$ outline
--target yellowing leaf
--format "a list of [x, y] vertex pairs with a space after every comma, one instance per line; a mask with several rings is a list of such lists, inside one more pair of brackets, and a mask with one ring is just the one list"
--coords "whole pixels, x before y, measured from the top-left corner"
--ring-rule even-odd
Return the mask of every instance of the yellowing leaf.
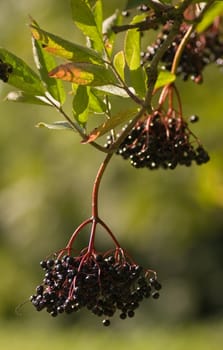
[[90, 63], [68, 63], [66, 64], [62, 64], [55, 68], [50, 72], [49, 71], [49, 76], [57, 79], [61, 79], [67, 81], [81, 85], [101, 86], [108, 84], [116, 84], [116, 79], [113, 74], [112, 71], [108, 69], [104, 66], [95, 65]]
[[43, 30], [36, 25], [30, 25], [33, 38], [41, 43], [42, 47], [48, 52], [57, 56], [62, 57], [74, 62], [85, 62], [100, 63], [103, 61], [100, 55], [95, 51], [86, 47], [67, 41], [60, 37], [48, 32]]

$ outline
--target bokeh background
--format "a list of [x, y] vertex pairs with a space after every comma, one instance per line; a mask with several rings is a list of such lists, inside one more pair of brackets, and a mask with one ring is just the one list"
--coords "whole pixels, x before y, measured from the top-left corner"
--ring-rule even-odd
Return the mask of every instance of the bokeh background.
[[[163, 171], [136, 170], [118, 156], [114, 158], [103, 180], [100, 201], [101, 216], [117, 235], [119, 240], [139, 263], [157, 270], [163, 287], [160, 300], [145, 302], [134, 318], [125, 322], [114, 319], [110, 328], [106, 329], [101, 326], [100, 320], [86, 312], [54, 319], [44, 312], [38, 314], [27, 300], [43, 277], [38, 263], [49, 254], [63, 247], [78, 224], [90, 215], [92, 183], [104, 155], [89, 146], [80, 145], [80, 139], [71, 133], [36, 129], [35, 125], [41, 121], [49, 122], [62, 119], [56, 112], [47, 107], [9, 103], [4, 101], [5, 94], [13, 89], [0, 81], [0, 162], [1, 166], [0, 181], [0, 341], [1, 349], [59, 349], [67, 347], [101, 349], [137, 349], [152, 348], [157, 350], [166, 348], [175, 349], [221, 349], [223, 341], [223, 132], [223, 72], [213, 66], [205, 70], [203, 85], [198, 86], [190, 82], [178, 82], [185, 116], [196, 114], [200, 116], [200, 122], [191, 126], [210, 153], [211, 160], [207, 165]], [[0, 45], [15, 53], [34, 67], [28, 23], [28, 15], [32, 15], [44, 29], [79, 43], [84, 43], [84, 39], [73, 25], [70, 14], [69, 1], [37, 0], [9, 0], [0, 2]], [[125, 1], [103, 1], [106, 17], [118, 7], [124, 8]], [[103, 246], [104, 237], [99, 235], [99, 246]], [[65, 110], [70, 113], [69, 98]], [[120, 43], [123, 38], [120, 34]]]

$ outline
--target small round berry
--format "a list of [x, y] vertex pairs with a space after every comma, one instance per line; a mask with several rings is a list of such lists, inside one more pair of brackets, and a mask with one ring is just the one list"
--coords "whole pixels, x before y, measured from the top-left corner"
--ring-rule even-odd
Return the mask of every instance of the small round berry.
[[108, 319], [104, 319], [102, 322], [105, 327], [111, 326], [110, 325], [110, 320]]
[[152, 293], [152, 297], [155, 299], [158, 299], [160, 296], [159, 292], [156, 291]]
[[195, 123], [199, 121], [199, 117], [196, 115], [192, 115], [192, 117], [191, 115], [189, 119], [191, 123]]
[[128, 313], [128, 317], [132, 318], [133, 316], [134, 318], [135, 312], [133, 310], [129, 310]]

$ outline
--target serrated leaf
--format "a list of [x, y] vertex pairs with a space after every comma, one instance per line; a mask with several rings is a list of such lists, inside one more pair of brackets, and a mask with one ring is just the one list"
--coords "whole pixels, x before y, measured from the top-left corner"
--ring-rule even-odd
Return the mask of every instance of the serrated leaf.
[[168, 71], [160, 71], [155, 85], [155, 89], [157, 89], [169, 84], [175, 81], [176, 77], [175, 75]]
[[100, 54], [95, 51], [91, 49], [65, 40], [60, 37], [46, 31], [45, 31], [34, 25], [31, 25], [31, 32], [34, 38], [39, 41], [44, 49], [45, 50], [50, 53], [57, 56], [62, 57], [74, 62], [86, 62], [90, 63], [101, 64], [103, 60]]
[[123, 51], [119, 51], [114, 57], [113, 62], [115, 68], [122, 79], [123, 81], [124, 79], [125, 62], [125, 60], [124, 52]]
[[52, 106], [52, 105], [45, 96], [38, 96], [30, 95], [22, 91], [11, 91], [13, 92], [9, 92], [5, 98], [5, 100], [13, 102], [27, 103], [32, 104], [36, 104], [43, 105]]
[[55, 68], [50, 72], [49, 71], [49, 76], [58, 79], [60, 79], [78, 84], [80, 85], [99, 86], [107, 84], [113, 84], [117, 83], [116, 79], [112, 71], [104, 66], [100, 65], [96, 65], [89, 63], [69, 63], [63, 64]]
[[48, 77], [48, 72], [54, 68], [56, 64], [54, 57], [42, 48], [42, 46], [40, 42], [33, 38], [32, 37], [33, 50], [33, 54], [34, 58], [37, 68], [39, 71], [41, 78], [45, 85], [48, 92], [52, 95], [55, 100], [59, 101], [60, 105], [63, 105], [65, 101], [66, 97], [62, 82], [59, 80], [53, 79]]
[[11, 85], [32, 95], [41, 95], [45, 93], [45, 88], [44, 88], [40, 79], [36, 73], [20, 58], [5, 49], [0, 48], [0, 58], [3, 63], [7, 64], [12, 67], [12, 72], [8, 76], [7, 82]]
[[223, 13], [223, 2], [221, 1], [216, 1], [207, 11], [204, 16], [200, 23], [199, 22], [196, 28], [197, 32], [202, 32], [208, 28], [211, 24], [215, 18]]
[[77, 27], [82, 31], [84, 35], [88, 37], [92, 43], [92, 47], [96, 50], [100, 52], [102, 52], [104, 48], [103, 39], [101, 29], [102, 31], [102, 28], [98, 28], [95, 19], [93, 12], [85, 0], [71, 0], [71, 5], [72, 17]]
[[35, 126], [39, 128], [44, 127], [48, 129], [64, 131], [75, 131], [69, 123], [65, 121], [56, 121], [58, 122], [50, 123], [40, 122]]
[[81, 126], [85, 127], [86, 123], [88, 119], [89, 109], [89, 87], [79, 85], [76, 91], [76, 93], [73, 99], [73, 114], [75, 118]]
[[102, 136], [106, 133], [110, 131], [124, 122], [131, 119], [136, 115], [137, 111], [136, 109], [132, 109], [130, 110], [126, 110], [116, 114], [109, 119], [107, 120], [97, 128], [96, 128], [88, 135], [87, 139], [82, 143], [89, 143], [94, 141], [98, 138]]

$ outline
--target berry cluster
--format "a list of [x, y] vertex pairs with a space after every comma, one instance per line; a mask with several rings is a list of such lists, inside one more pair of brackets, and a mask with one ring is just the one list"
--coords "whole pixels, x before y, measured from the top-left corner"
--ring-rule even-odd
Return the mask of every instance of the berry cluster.
[[110, 325], [110, 319], [118, 310], [120, 319], [125, 319], [128, 317], [133, 317], [137, 308], [142, 300], [151, 296], [156, 300], [159, 296], [159, 292], [161, 285], [157, 280], [155, 272], [148, 270], [145, 271], [142, 267], [132, 262], [125, 254], [120, 247], [114, 251], [106, 254], [87, 253], [76, 256], [66, 255], [62, 256], [58, 255], [52, 259], [45, 260], [40, 263], [45, 273], [43, 283], [36, 288], [36, 294], [32, 295], [30, 300], [38, 312], [44, 309], [54, 317], [63, 313], [69, 314], [78, 311], [84, 307], [91, 311], [95, 315], [104, 317], [102, 323], [106, 326]]
[[156, 111], [145, 120], [138, 121], [131, 131], [118, 148], [117, 154], [122, 156], [125, 159], [130, 159], [132, 165], [137, 168], [142, 168], [155, 169], [159, 168], [168, 169], [174, 169], [178, 165], [190, 166], [194, 160], [198, 165], [205, 163], [209, 160], [209, 156], [202, 146], [201, 146], [196, 139], [197, 144], [196, 149], [190, 139], [192, 134], [186, 122], [181, 118], [177, 118], [171, 117]]
[[[203, 81], [202, 73], [204, 68], [211, 63], [223, 64], [223, 42], [222, 42], [219, 30], [214, 26], [210, 27], [204, 32], [200, 34], [193, 32], [182, 54], [176, 73], [182, 76], [183, 80], [187, 81], [189, 77], [198, 84]], [[162, 60], [165, 69], [170, 70], [178, 47], [187, 31], [189, 27], [186, 23], [181, 25], [179, 32], [170, 46], [163, 56]], [[172, 24], [169, 21], [163, 28], [161, 33], [154, 44], [147, 47], [146, 51], [141, 53], [142, 64], [152, 60], [158, 49], [166, 39]]]

